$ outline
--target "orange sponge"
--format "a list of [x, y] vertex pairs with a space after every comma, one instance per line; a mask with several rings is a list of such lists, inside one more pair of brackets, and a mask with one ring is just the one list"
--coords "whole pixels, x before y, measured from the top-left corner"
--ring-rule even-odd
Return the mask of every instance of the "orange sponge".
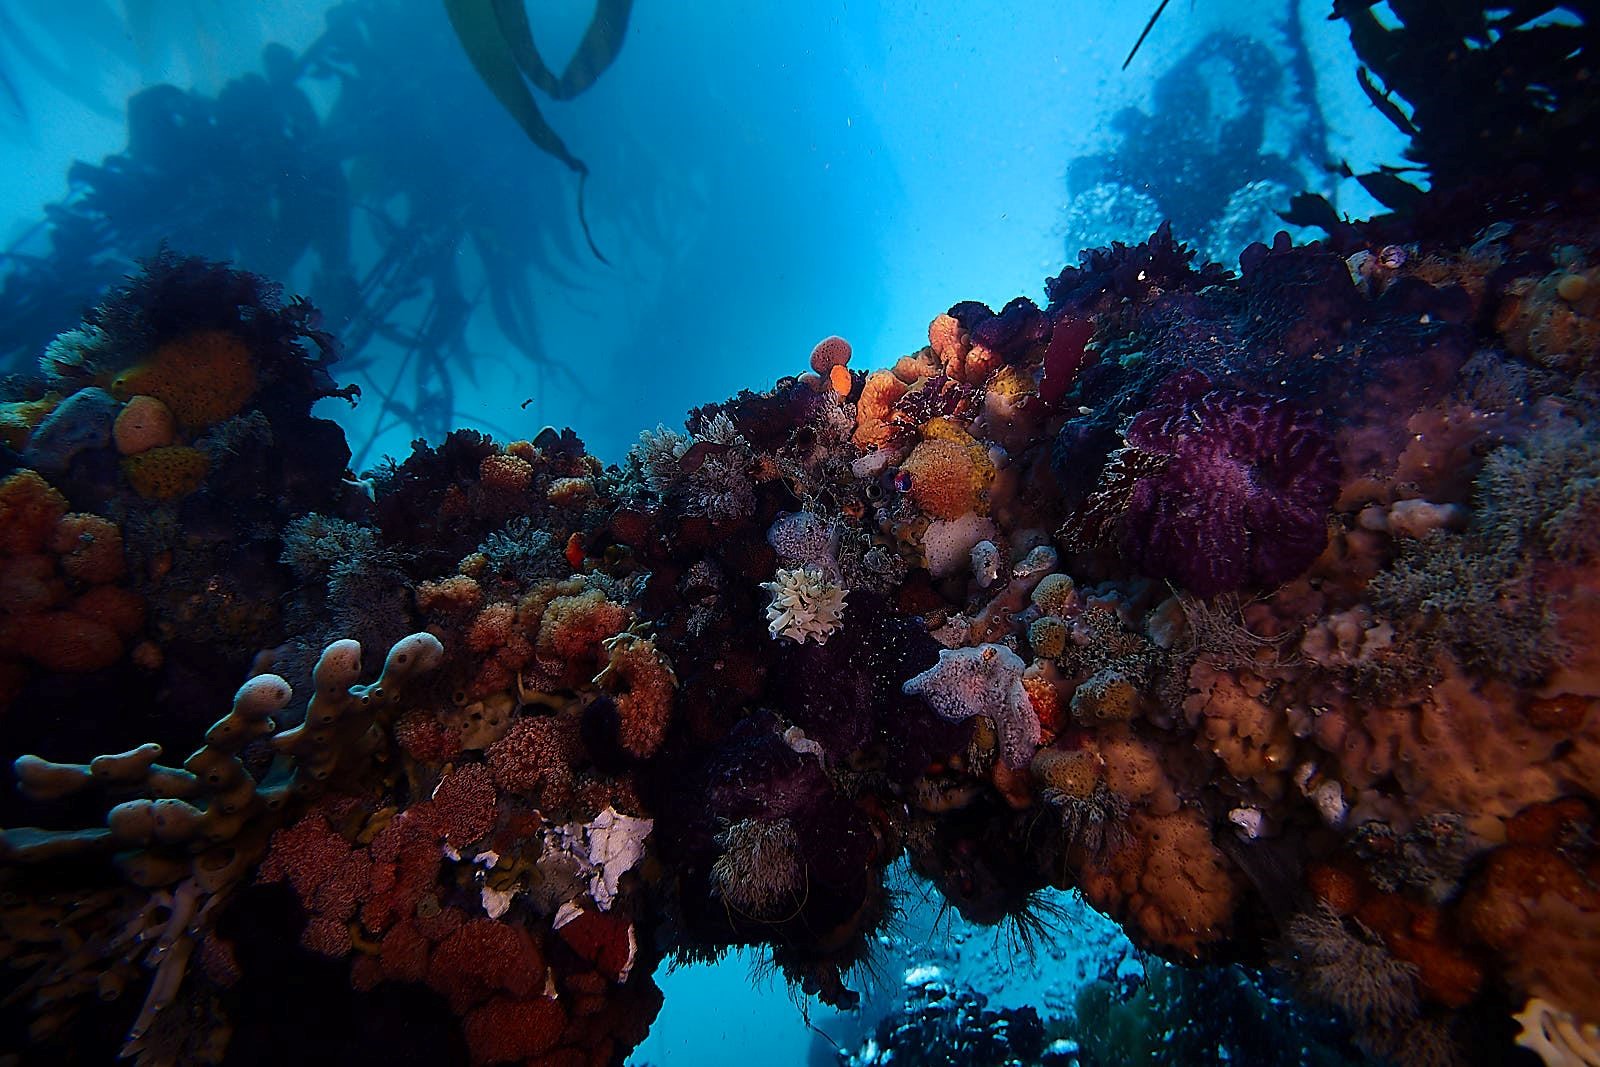
[[1129, 819], [1127, 841], [1103, 862], [1090, 863], [1082, 873], [1081, 886], [1086, 899], [1125, 924], [1138, 946], [1198, 956], [1206, 946], [1224, 938], [1242, 889], [1225, 855], [1216, 847], [1201, 813], [1188, 808], [1166, 815], [1133, 814]]
[[1099, 753], [1089, 748], [1066, 750], [1045, 747], [1037, 752], [1031, 764], [1032, 773], [1040, 783], [1072, 797], [1085, 798], [1091, 796], [1102, 779], [1102, 765]]
[[126, 456], [173, 444], [175, 439], [175, 421], [172, 413], [162, 401], [152, 396], [136, 395], [131, 398], [113, 423], [113, 439], [119, 453]]
[[970, 513], [986, 514], [988, 509], [988, 490], [995, 472], [986, 449], [956, 424], [944, 418], [935, 418], [923, 427], [924, 440], [915, 448], [902, 465], [902, 470], [910, 476], [910, 496], [923, 511], [934, 518], [955, 519]]
[[132, 638], [143, 629], [145, 618], [145, 603], [138, 593], [126, 587], [113, 585], [98, 585], [77, 597], [72, 604], [73, 614], [107, 627], [123, 638]]
[[19, 617], [40, 612], [56, 605], [67, 597], [66, 583], [58, 576], [55, 559], [43, 553], [0, 558], [0, 603], [7, 615]]
[[930, 323], [928, 333], [930, 345], [947, 375], [969, 385], [980, 385], [1002, 364], [997, 354], [981, 345], [973, 344], [967, 332], [954, 317], [948, 314], [941, 314]]
[[67, 511], [66, 499], [34, 471], [23, 469], [0, 481], [0, 552], [9, 555], [35, 554], [43, 551], [54, 531], [57, 522]]
[[893, 373], [879, 370], [867, 376], [857, 403], [857, 428], [854, 435], [854, 444], [864, 449], [876, 447], [888, 438], [888, 420], [894, 405], [908, 391], [908, 386]]
[[105, 623], [68, 611], [52, 611], [28, 617], [23, 625], [15, 627], [15, 632], [5, 635], [11, 640], [6, 643], [47, 670], [69, 673], [87, 672], [109, 667], [119, 660], [123, 651], [123, 644], [115, 629]]
[[615, 701], [620, 718], [619, 738], [624, 748], [642, 759], [652, 756], [661, 745], [670, 721], [676, 680], [669, 663], [651, 640], [625, 633], [605, 642], [610, 656], [608, 665], [596, 679], [616, 691]]
[[51, 550], [59, 555], [62, 572], [82, 583], [94, 585], [113, 582], [122, 577], [125, 569], [121, 531], [114, 523], [97, 515], [73, 512], [58, 520], [52, 535]]
[[155, 397], [167, 406], [181, 425], [190, 428], [207, 427], [237, 414], [253, 396], [258, 384], [255, 362], [243, 341], [232, 334], [218, 330], [202, 330], [179, 337], [160, 346], [151, 358], [116, 377], [111, 392], [123, 401], [139, 395]]
[[417, 584], [416, 593], [418, 609], [425, 614], [462, 614], [475, 611], [483, 605], [484, 597], [479, 582], [464, 574], [459, 574], [436, 581], [424, 581]]
[[479, 479], [484, 488], [493, 492], [511, 495], [521, 494], [527, 490], [532, 483], [534, 471], [530, 463], [514, 455], [506, 454], [495, 454], [486, 457], [480, 462]]
[[572, 669], [595, 663], [601, 652], [601, 642], [627, 628], [632, 618], [628, 609], [607, 599], [600, 590], [594, 589], [575, 596], [560, 596], [550, 602], [542, 618], [537, 640], [538, 655], [542, 658], [561, 663]]

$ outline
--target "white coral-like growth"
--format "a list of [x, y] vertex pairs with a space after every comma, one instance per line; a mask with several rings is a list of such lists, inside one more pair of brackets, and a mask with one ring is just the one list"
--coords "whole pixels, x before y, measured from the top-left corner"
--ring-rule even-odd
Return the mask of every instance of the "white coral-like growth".
[[791, 569], [779, 568], [771, 582], [761, 584], [773, 597], [767, 609], [769, 629], [774, 638], [786, 637], [799, 644], [814, 638], [821, 645], [841, 627], [846, 589], [826, 579], [820, 568], [812, 566]]
[[572, 822], [555, 828], [555, 841], [558, 848], [577, 861], [577, 874], [588, 876], [590, 896], [602, 911], [609, 910], [617, 895], [622, 875], [636, 866], [644, 856], [646, 839], [653, 829], [653, 820], [620, 814], [610, 805], [589, 823]]
[[1600, 1026], [1582, 1021], [1572, 1014], [1539, 997], [1532, 997], [1526, 1003], [1523, 1010], [1512, 1017], [1522, 1025], [1516, 1043], [1536, 1053], [1547, 1067], [1586, 1067], [1600, 1063]]
[[744, 439], [729, 416], [723, 412], [719, 412], [705, 422], [701, 430], [695, 434], [695, 440], [741, 448], [748, 447], [748, 443]]
[[749, 471], [754, 452], [726, 413], [720, 412], [703, 422], [700, 430], [695, 433], [689, 450], [683, 455], [680, 465], [685, 475], [686, 503], [691, 513], [703, 515], [715, 522], [734, 520], [751, 513], [755, 508], [754, 491], [755, 485]]
[[649, 488], [659, 496], [664, 496], [671, 491], [682, 477], [681, 464], [682, 459], [694, 442], [688, 436], [659, 425], [655, 429], [642, 431], [638, 441], [629, 452], [629, 458], [635, 462]]
[[110, 336], [96, 326], [86, 326], [62, 332], [48, 344], [40, 358], [40, 370], [54, 383], [80, 385], [92, 380], [96, 375], [108, 369], [114, 353]]

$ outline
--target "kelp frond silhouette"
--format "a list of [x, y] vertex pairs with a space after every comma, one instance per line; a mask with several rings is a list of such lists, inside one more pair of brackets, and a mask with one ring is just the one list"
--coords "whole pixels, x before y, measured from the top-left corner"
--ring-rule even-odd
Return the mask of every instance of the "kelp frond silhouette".
[[581, 42], [559, 79], [538, 54], [524, 0], [444, 0], [445, 11], [472, 65], [491, 92], [537, 147], [560, 161], [579, 176], [578, 217], [591, 252], [603, 262], [607, 262], [594, 243], [583, 210], [583, 189], [589, 168], [573, 154], [543, 116], [528, 83], [556, 100], [570, 100], [589, 87], [615, 60], [625, 36], [633, 0], [599, 0]]
[[119, 17], [108, 0], [65, 0], [52, 4], [6, 5], [0, 9], [0, 127], [27, 128], [34, 120], [29, 91], [41, 88], [58, 93], [100, 117], [120, 119], [121, 111], [108, 97], [99, 77], [104, 70], [130, 65], [135, 59]]
[[[161, 244], [286, 280], [320, 307], [342, 344], [341, 377], [362, 385], [366, 426], [352, 435], [357, 470], [387, 432], [438, 440], [466, 419], [509, 440], [526, 434], [460, 409], [457, 386], [482, 379], [491, 360], [508, 373], [531, 370], [530, 420], [540, 421], [543, 396], [558, 393], [567, 412], [595, 397], [589, 378], [545, 347], [540, 320], [554, 288], [582, 291], [580, 266], [590, 255], [556, 205], [564, 176], [553, 166], [528, 174], [522, 144], [494, 144], [481, 114], [464, 115], [449, 88], [468, 85], [448, 49], [424, 52], [443, 30], [437, 8], [420, 9], [410, 0], [347, 0], [328, 9], [325, 31], [299, 53], [277, 44], [264, 49], [261, 70], [242, 74], [213, 93], [154, 85], [127, 101], [127, 146], [96, 163], [76, 162], [68, 172], [69, 193], [15, 241], [0, 247], [0, 376], [37, 374], [38, 355], [53, 338]], [[550, 82], [569, 96], [593, 81], [599, 66], [574, 62], [572, 71]], [[471, 325], [479, 312], [505, 344], [473, 345]], [[634, 245], [650, 247], [653, 230], [637, 218], [625, 216]], [[13, 23], [11, 10], [0, 3], [0, 29]], [[0, 36], [0, 72], [12, 43]], [[0, 85], [0, 112], [10, 104]]]
[[1132, 62], [1168, 6], [1169, 0], [1160, 0], [1158, 5], [1145, 24], [1139, 36], [1122, 63], [1121, 69], [1125, 71]]

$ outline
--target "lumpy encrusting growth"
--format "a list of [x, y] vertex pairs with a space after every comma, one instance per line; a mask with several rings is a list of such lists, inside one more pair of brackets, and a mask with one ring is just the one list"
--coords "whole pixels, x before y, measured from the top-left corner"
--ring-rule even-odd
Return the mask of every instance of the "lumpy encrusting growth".
[[[928, 331], [873, 368], [840, 337], [787, 357], [797, 374], [692, 411], [680, 429], [648, 430], [621, 466], [595, 459], [571, 429], [506, 440], [462, 429], [357, 479], [338, 428], [310, 414], [334, 389], [328, 338], [260, 279], [207, 262], [159, 258], [45, 354], [39, 375], [0, 379], [0, 432], [23, 466], [0, 476], [0, 707], [19, 792], [0, 792], [0, 962], [25, 996], [0, 1005], [0, 1040], [25, 1029], [42, 1056], [101, 1063], [114, 1033], [144, 1062], [222, 1062], [230, 1033], [269, 1033], [311, 1060], [359, 1034], [372, 1058], [537, 1065], [622, 1062], [660, 1010], [657, 967], [752, 948], [797, 988], [841, 1010], [894, 926], [900, 864], [972, 922], [1038, 937], [1045, 890], [1070, 890], [1205, 989], [1266, 994], [1231, 966], [1283, 971], [1302, 1011], [1340, 1016], [1340, 1040], [1399, 1063], [1452, 1062], [1466, 1041], [1508, 1062], [1516, 1009], [1542, 1055], [1600, 1020], [1600, 544], [1596, 310], [1587, 283], [1600, 257], [1593, 207], [1553, 192], [1462, 232], [1440, 221], [1339, 225], [1325, 243], [1252, 245], [1237, 276], [1195, 257], [1165, 226], [1141, 243], [1095, 250], [1046, 285], [1051, 301], [931, 308]], [[282, 1027], [282, 988], [304, 982], [321, 1009]], [[1082, 1022], [1166, 994], [1149, 988], [1110, 1004], [1080, 997]], [[440, 1047], [392, 1052], [383, 1041], [427, 1028]]]
[[941, 650], [937, 665], [903, 683], [904, 693], [922, 698], [941, 717], [954, 722], [982, 715], [992, 720], [999, 735], [1000, 752], [1007, 765], [1017, 769], [1027, 765], [1040, 741], [1040, 723], [1021, 681], [1025, 663], [1013, 651], [1001, 645], [989, 644], [971, 648]]

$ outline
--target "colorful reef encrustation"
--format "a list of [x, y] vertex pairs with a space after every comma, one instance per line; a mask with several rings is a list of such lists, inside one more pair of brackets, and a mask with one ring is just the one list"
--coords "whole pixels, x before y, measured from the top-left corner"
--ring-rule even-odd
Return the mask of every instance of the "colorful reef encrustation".
[[773, 387], [694, 409], [682, 430], [647, 429], [621, 466], [599, 463], [569, 429], [501, 442], [466, 429], [357, 478], [340, 430], [310, 409], [335, 395], [336, 346], [307, 306], [243, 271], [167, 252], [44, 351], [36, 375], [8, 383], [0, 416], [0, 705], [17, 788], [3, 797], [0, 1034], [59, 1061], [194, 1064], [305, 1056], [311, 1062], [614, 1064], [642, 1041], [660, 1006], [656, 966], [756, 945], [804, 993], [846, 1007], [895, 906], [885, 872], [902, 859], [970, 921], [1032, 931], [1040, 890], [1076, 888], [1147, 951], [1182, 964], [1281, 968], [1308, 1004], [1338, 1015], [1364, 1053], [1402, 1063], [1504, 1062], [1518, 1041], [1551, 1064], [1593, 1062], [1600, 1042], [1600, 203], [1582, 182], [1557, 196], [1493, 201], [1493, 217], [1464, 230], [1437, 214], [1334, 226], [1324, 243], [1251, 245], [1234, 273], [1195, 258], [1164, 226], [1142, 244], [1099, 249], [1000, 310], [967, 301], [931, 316], [927, 345], [896, 358], [829, 337]]

